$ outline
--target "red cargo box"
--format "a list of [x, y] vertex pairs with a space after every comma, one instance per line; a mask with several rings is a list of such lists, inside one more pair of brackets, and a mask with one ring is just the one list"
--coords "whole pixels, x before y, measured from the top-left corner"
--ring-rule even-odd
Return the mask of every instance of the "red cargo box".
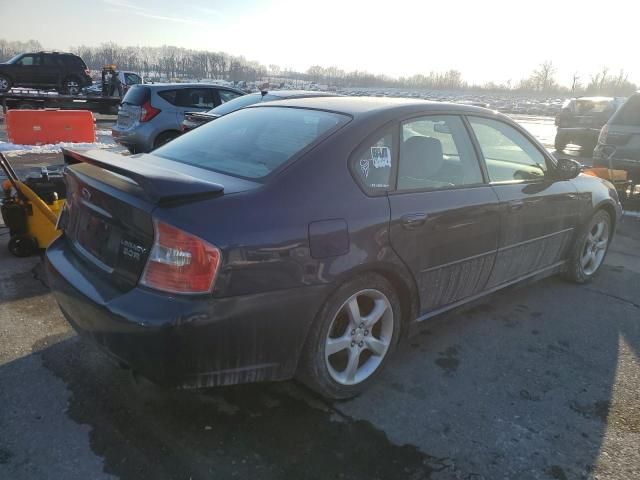
[[29, 110], [11, 110], [7, 111], [6, 118], [7, 134], [10, 142], [15, 144], [32, 145], [53, 144], [62, 142], [89, 143], [95, 142], [95, 122], [91, 112], [84, 110], [59, 110], [55, 109]]

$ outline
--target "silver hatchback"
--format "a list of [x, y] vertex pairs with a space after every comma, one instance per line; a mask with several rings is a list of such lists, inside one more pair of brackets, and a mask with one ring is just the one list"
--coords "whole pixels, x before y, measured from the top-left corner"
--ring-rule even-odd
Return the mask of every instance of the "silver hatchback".
[[243, 95], [242, 91], [227, 87], [216, 85], [195, 83], [191, 84], [170, 84], [134, 85], [129, 89], [124, 97], [118, 112], [117, 122], [112, 128], [112, 136], [116, 142], [126, 147], [133, 153], [139, 153], [148, 152], [168, 142], [181, 134], [180, 126], [184, 118], [184, 113], [188, 111], [207, 111], [225, 102]]

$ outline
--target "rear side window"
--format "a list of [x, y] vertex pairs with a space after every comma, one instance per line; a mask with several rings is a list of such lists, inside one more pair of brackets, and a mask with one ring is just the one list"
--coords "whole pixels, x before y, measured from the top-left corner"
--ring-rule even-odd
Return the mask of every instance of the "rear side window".
[[369, 142], [354, 155], [351, 160], [351, 168], [354, 173], [361, 184], [371, 194], [381, 193], [387, 191], [390, 186], [393, 146], [393, 139], [392, 130], [390, 129], [384, 133]]
[[[149, 100], [150, 94], [148, 87], [138, 85], [134, 85], [128, 90], [123, 99], [122, 103], [133, 105], [141, 106]], [[160, 95], [166, 92], [159, 92]]]
[[610, 122], [615, 125], [632, 126], [636, 127], [640, 126], [640, 95], [632, 95], [614, 116]]
[[175, 106], [197, 108], [213, 108], [215, 105], [213, 93], [213, 89], [207, 88], [185, 88], [183, 89], [171, 90], [159, 92], [159, 95], [164, 99]]
[[154, 151], [154, 155], [187, 164], [235, 176], [256, 179], [265, 177], [323, 136], [348, 121], [348, 117], [340, 114], [296, 108], [252, 108], [235, 112], [202, 126]]
[[56, 60], [55, 56], [46, 54], [42, 56], [42, 62], [44, 66], [54, 67], [58, 67], [59, 65], [57, 61]]

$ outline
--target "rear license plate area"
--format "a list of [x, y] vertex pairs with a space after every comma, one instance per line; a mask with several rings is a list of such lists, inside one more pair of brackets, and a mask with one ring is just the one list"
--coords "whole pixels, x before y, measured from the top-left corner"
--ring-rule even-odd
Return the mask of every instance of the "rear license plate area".
[[109, 256], [111, 241], [112, 241], [113, 227], [108, 221], [88, 211], [83, 211], [79, 217], [76, 233], [76, 240], [82, 248], [108, 266], [112, 266]]

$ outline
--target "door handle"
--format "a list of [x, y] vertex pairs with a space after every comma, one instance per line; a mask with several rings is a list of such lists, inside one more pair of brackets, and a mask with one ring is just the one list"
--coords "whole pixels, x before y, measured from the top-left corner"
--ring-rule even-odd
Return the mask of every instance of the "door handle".
[[513, 200], [515, 201], [511, 201], [508, 203], [508, 207], [509, 211], [516, 211], [521, 210], [524, 206], [525, 205], [523, 200]]
[[415, 213], [411, 214], [408, 214], [401, 217], [402, 225], [404, 228], [409, 230], [418, 228], [424, 224], [428, 217], [426, 213]]

